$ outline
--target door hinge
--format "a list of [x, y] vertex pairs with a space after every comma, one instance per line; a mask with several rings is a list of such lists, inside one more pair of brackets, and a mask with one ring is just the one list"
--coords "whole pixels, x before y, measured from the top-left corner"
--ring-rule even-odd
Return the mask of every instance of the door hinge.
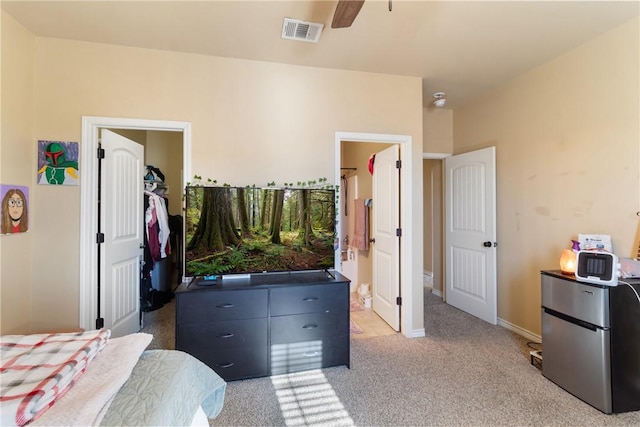
[[402, 235], [402, 230], [401, 228], [397, 228], [396, 231], [396, 235], [397, 237], [401, 237]]
[[105, 238], [104, 233], [97, 233], [97, 243], [99, 244], [104, 243]]
[[100, 159], [104, 159], [105, 157], [105, 151], [104, 149], [99, 147], [98, 149], [97, 147], [97, 158]]
[[396, 299], [396, 304], [399, 306], [403, 305], [402, 304], [402, 299], [399, 295]]
[[401, 160], [396, 160], [396, 167], [397, 169], [401, 169]]

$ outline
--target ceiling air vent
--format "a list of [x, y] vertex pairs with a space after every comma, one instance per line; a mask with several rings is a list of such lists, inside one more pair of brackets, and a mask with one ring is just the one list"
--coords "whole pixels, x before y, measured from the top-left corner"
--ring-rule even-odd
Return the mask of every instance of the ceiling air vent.
[[286, 39], [317, 43], [324, 26], [323, 24], [309, 22], [288, 18], [284, 18], [282, 33], [282, 38]]

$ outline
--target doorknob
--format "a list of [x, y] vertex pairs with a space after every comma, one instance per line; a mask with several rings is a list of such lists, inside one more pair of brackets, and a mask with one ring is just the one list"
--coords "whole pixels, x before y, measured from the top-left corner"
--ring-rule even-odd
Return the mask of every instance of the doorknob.
[[492, 245], [493, 244], [489, 241], [485, 241], [484, 243], [483, 241], [483, 246], [486, 247], [491, 247]]

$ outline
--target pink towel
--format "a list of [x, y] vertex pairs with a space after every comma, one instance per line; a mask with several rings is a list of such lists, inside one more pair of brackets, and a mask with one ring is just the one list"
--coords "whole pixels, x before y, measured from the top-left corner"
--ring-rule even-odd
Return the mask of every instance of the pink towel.
[[368, 208], [365, 204], [365, 200], [359, 198], [354, 200], [354, 233], [352, 242], [352, 246], [360, 250], [369, 250], [369, 215]]

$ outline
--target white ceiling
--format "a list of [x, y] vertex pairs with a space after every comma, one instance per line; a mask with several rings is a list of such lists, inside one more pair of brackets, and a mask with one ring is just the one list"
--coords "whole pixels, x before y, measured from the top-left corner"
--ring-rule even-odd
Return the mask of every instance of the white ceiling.
[[[424, 104], [429, 106], [434, 92], [443, 91], [447, 94], [447, 108], [454, 108], [483, 93], [488, 89], [554, 58], [639, 15], [640, 1], [421, 1], [393, 0], [391, 13], [388, 0], [367, 0], [352, 27], [340, 29], [329, 28], [337, 1], [290, 0], [286, 1], [213, 1], [119, 1], [1, 1], [2, 8], [37, 36], [53, 37], [282, 63], [422, 77]], [[325, 26], [318, 44], [281, 39], [283, 17], [323, 23]]]

